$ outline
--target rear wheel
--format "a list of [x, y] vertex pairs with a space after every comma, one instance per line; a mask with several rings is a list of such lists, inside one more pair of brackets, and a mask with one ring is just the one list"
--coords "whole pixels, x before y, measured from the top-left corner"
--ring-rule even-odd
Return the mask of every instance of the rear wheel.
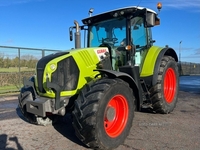
[[178, 69], [177, 62], [170, 56], [164, 56], [161, 61], [161, 62], [158, 74], [157, 81], [156, 85], [151, 88], [150, 90], [152, 103], [153, 103], [153, 107], [154, 111], [160, 113], [164, 113], [164, 114], [172, 112], [176, 105], [178, 97], [179, 81]]
[[73, 112], [72, 111], [73, 117], [73, 125], [75, 129], [77, 137], [85, 144], [91, 148], [106, 149], [110, 149], [115, 148], [122, 144], [129, 133], [134, 115], [134, 108], [135, 110], [134, 101], [135, 99], [133, 95], [132, 90], [123, 80], [119, 79], [112, 79], [104, 78], [85, 86], [80, 93], [79, 97], [75, 102], [75, 108]]

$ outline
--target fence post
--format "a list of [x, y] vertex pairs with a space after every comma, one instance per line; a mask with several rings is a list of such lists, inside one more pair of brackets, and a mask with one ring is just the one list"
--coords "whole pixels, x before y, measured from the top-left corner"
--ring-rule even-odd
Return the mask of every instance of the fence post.
[[19, 62], [18, 61], [19, 68], [19, 85], [20, 87], [21, 77], [21, 66], [20, 62], [21, 58], [20, 53], [20, 48], [18, 48], [18, 52]]
[[42, 57], [46, 56], [45, 55], [45, 50], [42, 50]]

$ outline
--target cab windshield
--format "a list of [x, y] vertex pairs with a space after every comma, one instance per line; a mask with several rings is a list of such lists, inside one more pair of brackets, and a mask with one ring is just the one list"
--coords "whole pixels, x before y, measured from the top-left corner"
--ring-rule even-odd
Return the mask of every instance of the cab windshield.
[[118, 70], [118, 66], [119, 66], [118, 61], [119, 59], [122, 66], [123, 64], [123, 63], [120, 59], [122, 56], [125, 57], [125, 54], [121, 54], [125, 52], [121, 52], [117, 50], [120, 47], [125, 46], [126, 42], [126, 19], [124, 18], [116, 18], [112, 19], [104, 21], [94, 24], [88, 28], [89, 38], [88, 37], [89, 41], [88, 40], [89, 47], [96, 47], [103, 46], [110, 47], [111, 56], [112, 58], [111, 63], [112, 61], [112, 66], [113, 70]]
[[88, 46], [91, 47], [97, 47], [101, 45], [101, 44], [105, 44], [105, 43], [110, 45], [112, 49], [114, 47], [120, 46], [120, 44], [126, 37], [126, 19], [124, 18], [116, 18], [114, 19], [104, 21], [94, 24], [91, 26], [89, 26], [89, 37]]

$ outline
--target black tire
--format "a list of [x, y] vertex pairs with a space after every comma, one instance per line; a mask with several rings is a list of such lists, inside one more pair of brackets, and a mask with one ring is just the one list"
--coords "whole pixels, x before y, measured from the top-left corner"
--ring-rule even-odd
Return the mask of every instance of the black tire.
[[[75, 107], [72, 113], [73, 117], [73, 124], [77, 137], [85, 144], [90, 148], [99, 149], [112, 149], [117, 147], [122, 144], [128, 135], [131, 127], [132, 127], [132, 123], [134, 115], [135, 106], [134, 104], [135, 98], [133, 94], [132, 90], [127, 83], [122, 80], [117, 78], [113, 79], [104, 78], [86, 85], [82, 90], [79, 95], [79, 96], [75, 102]], [[125, 123], [120, 122], [121, 118], [127, 121], [123, 122]], [[120, 113], [124, 117], [116, 117]], [[123, 102], [122, 106], [120, 102]], [[124, 107], [126, 109], [120, 109]], [[114, 134], [114, 128], [116, 131]], [[116, 107], [120, 105], [120, 107]], [[116, 118], [120, 118], [120, 119], [116, 119]]]
[[170, 56], [164, 56], [161, 61], [160, 66], [158, 72], [157, 81], [156, 85], [151, 88], [150, 91], [151, 100], [153, 105], [153, 110], [157, 113], [167, 114], [171, 112], [172, 112], [176, 105], [178, 97], [179, 83], [179, 79], [178, 66], [176, 61]]
[[30, 86], [24, 86], [23, 88], [22, 86], [20, 93], [18, 97], [19, 104], [18, 107], [20, 108], [21, 112], [26, 120], [30, 123], [33, 124], [45, 126], [48, 125], [52, 125], [53, 119], [50, 117], [39, 117], [35, 115], [28, 112], [27, 113], [26, 106], [26, 100], [25, 102], [26, 97], [29, 97], [29, 99], [33, 99], [34, 100], [33, 88]]

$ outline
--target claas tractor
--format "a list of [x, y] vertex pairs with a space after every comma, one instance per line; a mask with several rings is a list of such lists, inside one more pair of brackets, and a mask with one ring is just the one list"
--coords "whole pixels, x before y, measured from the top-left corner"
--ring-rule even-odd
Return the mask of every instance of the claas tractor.
[[[90, 10], [90, 16], [82, 21], [83, 25], [79, 25], [78, 21], [74, 21], [74, 26], [69, 28], [70, 40], [74, 40], [75, 47], [70, 50], [58, 52], [41, 58], [37, 63], [36, 70], [36, 74], [29, 79], [22, 80], [24, 84], [19, 95], [19, 107], [26, 119], [31, 123], [41, 125], [46, 125], [56, 122], [57, 117], [70, 113], [72, 117], [72, 124], [74, 128], [76, 136], [87, 146], [94, 149], [113, 149], [122, 144], [128, 135], [132, 126], [135, 111], [146, 111], [165, 114], [172, 112], [176, 105], [179, 85], [179, 78], [177, 62], [178, 58], [175, 50], [169, 47], [159, 47], [152, 44], [156, 41], [152, 39], [151, 28], [160, 24], [160, 20], [157, 13], [153, 10], [141, 7], [131, 6], [110, 11], [96, 15], [92, 15], [92, 10]], [[80, 43], [84, 40], [84, 44]]]

